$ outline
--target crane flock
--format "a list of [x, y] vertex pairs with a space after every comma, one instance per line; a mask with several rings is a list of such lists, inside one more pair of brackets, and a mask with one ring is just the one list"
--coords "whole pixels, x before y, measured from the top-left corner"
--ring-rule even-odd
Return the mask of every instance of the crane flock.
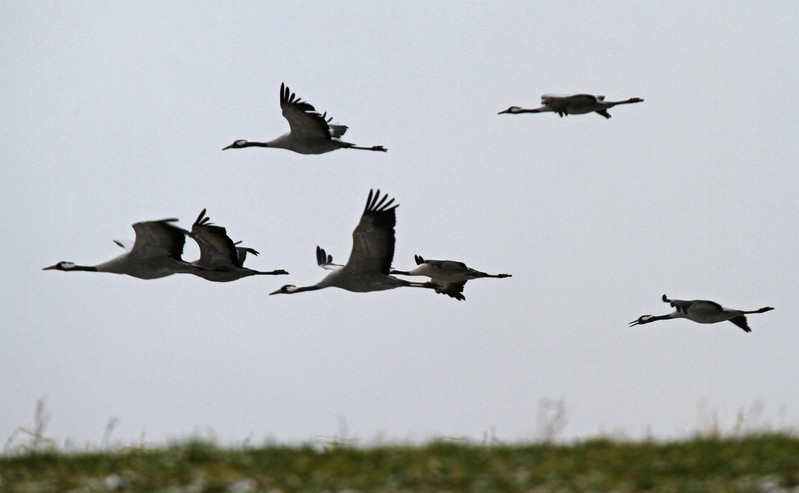
[[[287, 284], [269, 294], [291, 294], [334, 287], [353, 292], [383, 291], [403, 287], [416, 287], [429, 289], [457, 300], [466, 300], [463, 291], [467, 281], [482, 278], [509, 278], [511, 274], [489, 274], [471, 268], [461, 261], [425, 259], [419, 255], [415, 256], [416, 267], [410, 270], [392, 269], [396, 237], [395, 233], [397, 204], [387, 194], [381, 195], [380, 190], [370, 190], [360, 220], [352, 233], [353, 243], [348, 261], [344, 265], [333, 263], [333, 257], [320, 247], [316, 247], [317, 265], [330, 272], [316, 284], [301, 286]], [[127, 252], [103, 263], [88, 266], [62, 261], [42, 270], [83, 271], [123, 274], [142, 279], [155, 279], [177, 274], [190, 274], [214, 282], [229, 282], [252, 276], [289, 274], [286, 270], [258, 271], [243, 266], [247, 254], [259, 255], [255, 249], [240, 246], [229, 237], [225, 228], [211, 223], [204, 208], [194, 222], [190, 231], [177, 227], [175, 218], [133, 223], [136, 240]], [[301, 154], [321, 154], [340, 149], [350, 149], [388, 152], [382, 145], [366, 147], [340, 140], [349, 127], [333, 122], [326, 112], [321, 114], [313, 106], [300, 98], [282, 82], [280, 89], [280, 105], [282, 114], [289, 124], [290, 131], [274, 139], [264, 142], [237, 140], [222, 150], [252, 147], [282, 148]], [[629, 323], [630, 327], [668, 319], [684, 318], [702, 324], [729, 321], [747, 332], [751, 332], [745, 315], [771, 311], [772, 306], [750, 311], [725, 308], [711, 300], [672, 300], [663, 295], [661, 299], [676, 310], [666, 315], [644, 315]], [[607, 109], [620, 105], [644, 102], [636, 97], [618, 101], [605, 101], [605, 97], [588, 94], [543, 94], [539, 108], [510, 107], [497, 114], [512, 114], [553, 112], [561, 116], [596, 113], [607, 119], [612, 118]], [[200, 258], [191, 262], [181, 259], [187, 235], [196, 242], [200, 250]], [[430, 281], [414, 282], [395, 276], [426, 276]]]

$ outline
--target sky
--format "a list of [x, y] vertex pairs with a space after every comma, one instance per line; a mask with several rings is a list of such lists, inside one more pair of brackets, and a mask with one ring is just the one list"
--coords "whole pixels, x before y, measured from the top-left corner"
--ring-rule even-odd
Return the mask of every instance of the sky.
[[[48, 409], [45, 436], [63, 446], [162, 444], [197, 436], [230, 443], [349, 441], [360, 444], [455, 439], [519, 442], [541, 440], [558, 424], [556, 439], [571, 440], [599, 436], [674, 439], [700, 433], [799, 428], [799, 332], [791, 314], [797, 305], [799, 99], [791, 96], [799, 79], [799, 8], [794, 2], [701, 4], [673, 2], [404, 2], [392, 5], [368, 2], [135, 2], [119, 4], [86, 1], [61, 3], [0, 2], [0, 197], [5, 261], [0, 264], [0, 440], [8, 451], [26, 442], [38, 401]], [[268, 297], [283, 284], [311, 285], [327, 274], [314, 263], [317, 244], [343, 263], [349, 256], [351, 237], [372, 187], [398, 201], [394, 268], [413, 268], [415, 255], [464, 261], [472, 267], [512, 278], [469, 281], [463, 302], [426, 290], [409, 288], [362, 294], [335, 289]], [[113, 274], [40, 270], [61, 260], [93, 265], [122, 253], [112, 240], [133, 240], [133, 222], [175, 217], [188, 229], [202, 208], [235, 239], [262, 252], [246, 264], [258, 270], [286, 269], [290, 276], [262, 276], [216, 284], [187, 274], [148, 281]], [[345, 140], [364, 146], [385, 145], [388, 153], [344, 150], [309, 157], [278, 149], [221, 150], [237, 139], [268, 140], [288, 131], [278, 105], [283, 81], [299, 96], [349, 128]], [[749, 317], [749, 335], [730, 323], [703, 325], [680, 319], [628, 328], [639, 315], [669, 313], [662, 294], [678, 299], [710, 299], [732, 308], [776, 307], [774, 311]], [[644, 97], [644, 103], [613, 107], [609, 121], [598, 115], [496, 114], [512, 105], [537, 107], [541, 93], [599, 93], [611, 100]], [[197, 259], [199, 249], [188, 239], [183, 258]]]

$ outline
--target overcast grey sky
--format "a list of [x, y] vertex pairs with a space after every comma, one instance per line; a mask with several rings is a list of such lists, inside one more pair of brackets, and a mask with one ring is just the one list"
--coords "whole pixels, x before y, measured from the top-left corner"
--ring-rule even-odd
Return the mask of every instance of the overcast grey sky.
[[[99, 443], [109, 419], [119, 419], [113, 439], [125, 444], [213, 434], [223, 441], [311, 441], [343, 431], [362, 441], [495, 436], [506, 441], [538, 439], [540, 404], [548, 399], [564, 400], [568, 421], [560, 438], [582, 438], [604, 433], [671, 438], [707, 430], [715, 416], [722, 431], [732, 432], [742, 411], [748, 426], [799, 428], [799, 332], [793, 319], [797, 296], [797, 155], [799, 8], [795, 2], [750, 3], [590, 2], [411, 2], [388, 6], [371, 2], [130, 2], [0, 2], [0, 145], [4, 174], [0, 191], [5, 248], [0, 275], [0, 441], [32, 422], [36, 401], [45, 396], [52, 417], [46, 434], [61, 443]], [[315, 265], [316, 244], [344, 262], [369, 189], [379, 188], [398, 200], [395, 268], [412, 268], [414, 256], [457, 259], [486, 272], [509, 272], [513, 277], [467, 283], [464, 302], [416, 288], [358, 295], [335, 289], [285, 296], [267, 296], [284, 283], [313, 284], [326, 274]], [[111, 240], [133, 238], [133, 222], [176, 216], [188, 228], [202, 208], [235, 239], [262, 252], [247, 262], [255, 270], [287, 269], [291, 276], [250, 278], [221, 285], [183, 274], [149, 282], [110, 274], [41, 271], [59, 260], [96, 264], [121, 253]], [[387, 154], [346, 150], [311, 157], [276, 149], [220, 150], [236, 139], [267, 140], [287, 131], [277, 95], [281, 82], [349, 128], [346, 141], [389, 147]], [[661, 294], [680, 299], [708, 298], [734, 308], [776, 307], [775, 311], [750, 317], [750, 335], [729, 323], [704, 326], [680, 319], [628, 329], [627, 323], [643, 314], [668, 313]], [[559, 118], [554, 114], [496, 115], [510, 105], [535, 106], [547, 92], [605, 94], [608, 99], [645, 98], [644, 103], [613, 108], [610, 121], [594, 114]], [[197, 247], [188, 240], [184, 258], [197, 258]]]

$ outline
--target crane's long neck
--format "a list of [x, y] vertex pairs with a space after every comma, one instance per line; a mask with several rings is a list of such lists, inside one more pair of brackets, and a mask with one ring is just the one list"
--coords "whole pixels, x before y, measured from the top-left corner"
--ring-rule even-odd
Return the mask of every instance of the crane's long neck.
[[237, 147], [273, 147], [267, 142], [259, 142], [248, 141], [246, 142], [241, 144]]
[[[102, 263], [98, 264], [93, 267], [93, 270], [101, 272], [121, 274], [125, 274], [126, 272], [128, 254], [126, 253]], [[74, 270], [92, 270], [84, 268], [76, 269], [83, 266], [75, 266]]]
[[283, 287], [279, 290], [269, 294], [291, 294], [308, 291], [318, 290], [328, 286], [322, 286], [318, 285], [304, 286], [299, 286], [287, 285]]
[[607, 101], [603, 103], [603, 106], [607, 107], [611, 107], [617, 105], [634, 103], [641, 102], [641, 98], [629, 98], [631, 99], [620, 101]]
[[671, 313], [663, 315], [653, 315], [648, 317], [640, 322], [640, 324], [644, 324], [653, 322], [661, 320], [666, 320], [676, 318], [685, 318], [684, 314], [676, 311]]
[[101, 271], [95, 266], [94, 266], [73, 265], [67, 269], [63, 269], [61, 270], [68, 271], [83, 271], [96, 272]]
[[530, 113], [534, 113], [550, 111], [550, 112], [555, 110], [545, 105], [538, 108], [523, 108], [516, 106], [512, 106], [505, 110], [499, 112], [498, 114], [511, 114]]
[[513, 114], [522, 113], [531, 113], [548, 112], [552, 112], [555, 110], [547, 106], [541, 106], [543, 107], [535, 108], [520, 108], [512, 112]]
[[296, 288], [293, 292], [313, 291], [321, 289], [328, 286], [310, 285], [312, 286], [303, 286]]

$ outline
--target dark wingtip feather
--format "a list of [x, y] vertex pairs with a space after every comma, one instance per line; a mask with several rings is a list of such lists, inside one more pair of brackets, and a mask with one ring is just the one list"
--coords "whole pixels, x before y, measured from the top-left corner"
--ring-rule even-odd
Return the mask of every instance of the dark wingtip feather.
[[206, 224], [209, 220], [209, 218], [205, 217], [206, 212], [206, 208], [205, 207], [197, 217], [194, 223], [194, 226], [201, 226]]
[[379, 189], [375, 190], [370, 189], [365, 208], [363, 213], [371, 213], [386, 212], [398, 207], [399, 204], [394, 204], [394, 198], [390, 198], [387, 194], [381, 197]]
[[293, 92], [291, 92], [290, 88], [283, 83], [281, 85], [281, 105], [286, 104], [290, 104], [294, 106], [301, 111], [306, 112], [316, 112], [314, 106], [307, 102], [302, 100]]
[[[364, 209], [364, 213], [365, 213], [370, 210], [371, 204], [373, 200], [374, 193], [374, 189], [370, 189], [367, 199], [366, 204]], [[379, 196], [379, 190], [378, 188], [377, 193]]]
[[388, 196], [384, 194], [381, 198], [378, 193], [375, 197], [374, 202], [372, 205], [371, 209], [375, 211], [380, 209], [383, 204], [387, 200]]
[[321, 266], [325, 263], [325, 252], [321, 247], [317, 246], [316, 249], [317, 264]]

